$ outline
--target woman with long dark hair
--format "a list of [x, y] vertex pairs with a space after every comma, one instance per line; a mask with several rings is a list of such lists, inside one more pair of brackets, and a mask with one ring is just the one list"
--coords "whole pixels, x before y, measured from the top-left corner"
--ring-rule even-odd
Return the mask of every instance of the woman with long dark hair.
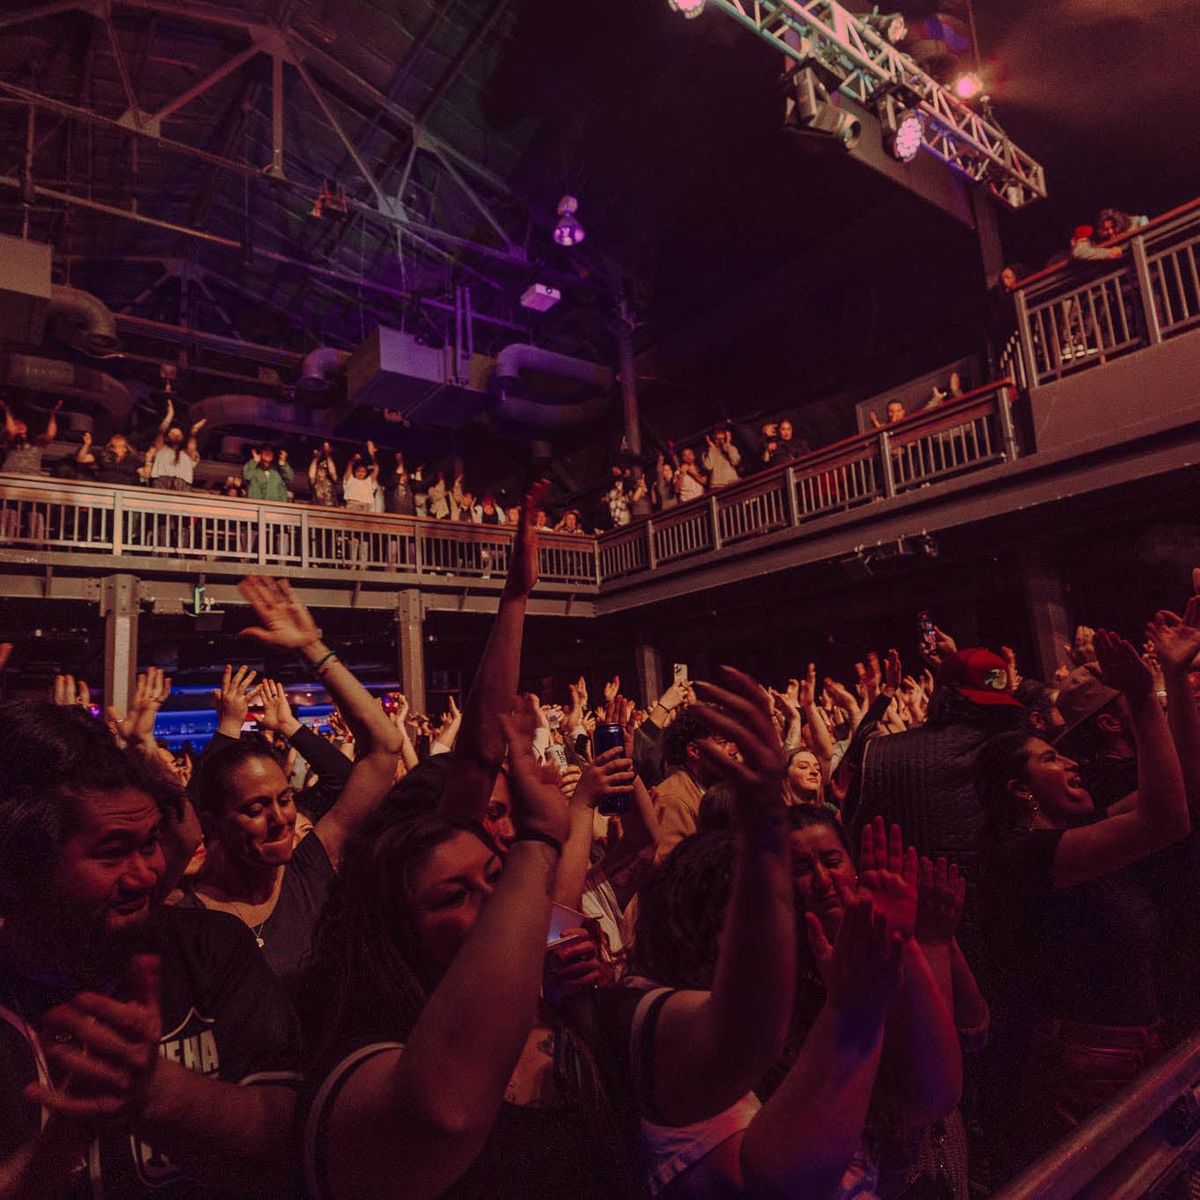
[[992, 935], [989, 942], [1019, 993], [1033, 997], [1037, 1024], [1018, 1087], [1013, 1141], [1029, 1158], [1055, 1141], [1124, 1086], [1163, 1051], [1155, 969], [1162, 933], [1153, 903], [1129, 868], [1186, 836], [1191, 826], [1179, 759], [1148, 668], [1127, 640], [1098, 630], [1094, 647], [1106, 683], [1122, 692], [1137, 750], [1138, 789], [1099, 817], [1074, 762], [1041, 737], [1021, 732], [1004, 733], [983, 747], [976, 764], [976, 787], [988, 820], [984, 877]]

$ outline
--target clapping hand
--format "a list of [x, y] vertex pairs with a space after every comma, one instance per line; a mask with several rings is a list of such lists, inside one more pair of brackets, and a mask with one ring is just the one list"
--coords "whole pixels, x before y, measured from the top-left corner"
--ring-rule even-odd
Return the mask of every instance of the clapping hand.
[[818, 970], [827, 989], [829, 1000], [841, 1017], [854, 1023], [880, 1024], [902, 980], [903, 938], [890, 925], [869, 895], [842, 898], [843, 915], [832, 946], [818, 916], [810, 911], [805, 917], [808, 939]]
[[923, 856], [919, 859], [916, 935], [921, 943], [929, 945], [948, 945], [952, 940], [960, 920], [965, 900], [966, 880], [961, 875], [957, 864], [950, 863], [942, 856], [935, 861]]
[[169, 697], [171, 689], [171, 679], [165, 676], [161, 668], [151, 666], [146, 673], [137, 677], [135, 690], [129, 710], [125, 717], [121, 717], [115, 707], [109, 706], [106, 711], [109, 727], [128, 744], [154, 748], [154, 730], [157, 713]]
[[219, 730], [227, 736], [238, 737], [248, 715], [256, 672], [245, 665], [240, 666], [235, 674], [231, 665], [225, 664], [221, 687], [213, 691], [213, 701], [219, 720]]
[[1153, 672], [1138, 653], [1134, 646], [1119, 635], [1107, 630], [1096, 630], [1094, 637], [1094, 649], [1103, 682], [1120, 691], [1131, 701], [1152, 696], [1154, 689]]
[[69, 674], [56, 674], [54, 679], [53, 698], [53, 703], [58, 706], [90, 708], [90, 691], [86, 682], [81, 679], [77, 681], [75, 677]]
[[1068, 662], [1075, 667], [1084, 666], [1097, 660], [1097, 656], [1095, 642], [1096, 630], [1085, 625], [1079, 625], [1076, 630], [1073, 643], [1064, 647]]
[[1197, 660], [1200, 656], [1200, 596], [1193, 596], [1189, 600], [1182, 617], [1167, 610], [1159, 610], [1146, 627], [1146, 635], [1165, 673], [1184, 674], [1195, 669]]
[[917, 912], [918, 857], [914, 847], [904, 848], [900, 826], [894, 824], [888, 829], [880, 815], [862, 830], [859, 883], [860, 889], [871, 896], [877, 909], [887, 920], [890, 928], [906, 939], [912, 936], [915, 928]]
[[301, 726], [291, 709], [284, 686], [276, 681], [264, 679], [257, 688], [257, 698], [262, 707], [261, 712], [257, 718], [257, 723], [260, 728], [277, 732], [289, 739]]

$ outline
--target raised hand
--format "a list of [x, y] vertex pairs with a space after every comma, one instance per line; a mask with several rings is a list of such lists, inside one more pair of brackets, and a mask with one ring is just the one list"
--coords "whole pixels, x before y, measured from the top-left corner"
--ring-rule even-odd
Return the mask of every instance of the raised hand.
[[512, 713], [500, 715], [499, 720], [508, 742], [509, 758], [509, 777], [512, 785], [514, 804], [513, 818], [518, 840], [526, 833], [542, 834], [561, 843], [566, 840], [569, 830], [568, 807], [563, 801], [557, 770], [552, 766], [544, 768], [536, 762], [532, 746], [537, 719], [534, 707], [527, 698], [519, 697]]
[[957, 651], [957, 645], [954, 638], [935, 625], [934, 630], [934, 649], [930, 651], [923, 648], [921, 652], [925, 661], [934, 666], [939, 666], [947, 656]]
[[808, 941], [831, 1003], [842, 1017], [853, 1022], [881, 1022], [900, 984], [903, 940], [868, 896], [842, 898], [844, 914], [836, 934], [836, 945], [831, 945], [819, 918], [811, 912], [805, 914]]
[[252, 607], [261, 624], [242, 630], [242, 636], [252, 637], [268, 645], [290, 649], [301, 649], [321, 640], [321, 632], [308, 609], [293, 596], [287, 579], [276, 580], [266, 576], [252, 575], [243, 579], [237, 586], [243, 597]]
[[904, 847], [900, 826], [894, 824], [888, 829], [881, 815], [862, 829], [859, 882], [860, 890], [870, 895], [877, 909], [887, 920], [890, 928], [907, 939], [914, 933], [917, 911], [918, 856], [914, 847]]
[[884, 681], [885, 687], [891, 691], [893, 695], [900, 689], [903, 677], [903, 671], [900, 657], [898, 651], [894, 648], [890, 648], [887, 653], [885, 660]]
[[953, 938], [961, 918], [966, 892], [966, 880], [961, 875], [957, 864], [948, 864], [944, 857], [939, 857], [935, 862], [923, 856], [919, 859], [918, 884], [918, 903], [916, 934], [918, 941], [930, 945], [948, 945]]
[[1075, 632], [1073, 643], [1064, 647], [1068, 662], [1075, 667], [1086, 665], [1097, 660], [1095, 644], [1096, 630], [1084, 625], [1079, 625]]
[[620, 689], [620, 676], [617, 675], [603, 685], [603, 696], [606, 709], [611, 708], [613, 702], [619, 693]]
[[852, 718], [860, 712], [859, 705], [856, 697], [842, 684], [830, 677], [825, 677], [824, 686], [826, 691], [835, 704], [845, 710]]
[[597, 942], [588, 930], [578, 927], [563, 930], [561, 941], [547, 948], [543, 989], [546, 1000], [551, 1004], [558, 1004], [592, 987], [605, 985], [611, 982], [611, 972], [601, 959]]
[[1001, 656], [1005, 661], [1008, 680], [1008, 690], [1014, 694], [1022, 681], [1022, 677], [1019, 672], [1015, 649], [1008, 646], [1001, 646]]
[[88, 685], [81, 679], [77, 681], [74, 676], [67, 674], [55, 674], [52, 698], [54, 704], [58, 706], [78, 706], [89, 710], [91, 701]]
[[699, 743], [700, 751], [716, 773], [733, 785], [738, 795], [738, 818], [744, 825], [777, 824], [783, 817], [783, 784], [786, 762], [784, 749], [772, 721], [769, 697], [751, 676], [729, 667], [721, 667], [719, 675], [721, 686], [699, 681], [695, 686], [701, 701], [696, 707], [715, 733], [735, 742], [741, 757], [737, 760], [707, 738]]
[[504, 595], [513, 598], [525, 598], [530, 594], [538, 581], [539, 571], [538, 535], [535, 526], [536, 514], [549, 492], [550, 482], [543, 480], [534, 484], [525, 498], [513, 543], [508, 573], [504, 589]]
[[24, 1088], [25, 1098], [93, 1132], [140, 1115], [148, 1104], [159, 1059], [161, 964], [157, 956], [141, 954], [131, 959], [121, 990], [129, 999], [120, 1000], [95, 992], [82, 992], [45, 1012], [40, 1028], [43, 1048], [52, 1070], [53, 1084], [33, 1083]]
[[263, 706], [256, 722], [260, 728], [278, 732], [288, 739], [302, 726], [291, 709], [284, 686], [276, 681], [263, 679], [257, 690], [257, 700]]
[[582, 771], [573, 795], [574, 803], [596, 808], [606, 797], [628, 794], [634, 785], [635, 775], [633, 762], [622, 747], [614, 746], [600, 755]]
[[235, 673], [230, 663], [225, 665], [221, 687], [213, 692], [214, 706], [218, 714], [220, 731], [228, 736], [238, 737], [248, 715], [256, 672], [242, 664]]
[[1096, 659], [1100, 667], [1102, 680], [1109, 686], [1121, 691], [1129, 700], [1140, 699], [1152, 695], [1154, 689], [1153, 673], [1132, 644], [1117, 634], [1107, 630], [1096, 630], [1094, 637], [1094, 647]]
[[114, 707], [109, 706], [106, 711], [107, 720], [110, 727], [129, 744], [152, 746], [154, 742], [154, 730], [157, 713], [169, 697], [171, 689], [171, 679], [165, 676], [161, 668], [151, 666], [146, 673], [138, 676], [134, 694], [128, 714], [122, 718]]
[[1182, 617], [1167, 610], [1159, 610], [1147, 625], [1146, 635], [1161, 665], [1164, 672], [1185, 673], [1195, 668], [1196, 661], [1200, 656], [1200, 597], [1194, 596], [1189, 601]]

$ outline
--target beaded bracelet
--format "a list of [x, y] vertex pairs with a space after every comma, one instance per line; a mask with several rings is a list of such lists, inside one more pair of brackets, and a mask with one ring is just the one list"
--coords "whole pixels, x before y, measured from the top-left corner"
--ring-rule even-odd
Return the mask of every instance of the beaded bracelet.
[[314, 672], [318, 675], [329, 661], [336, 658], [336, 652], [331, 650], [324, 655], [313, 667]]

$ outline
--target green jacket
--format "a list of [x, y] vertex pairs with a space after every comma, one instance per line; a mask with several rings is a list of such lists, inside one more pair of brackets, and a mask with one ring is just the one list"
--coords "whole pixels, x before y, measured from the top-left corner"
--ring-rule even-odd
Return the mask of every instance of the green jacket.
[[253, 458], [243, 466], [243, 477], [247, 484], [247, 495], [249, 499], [282, 502], [288, 501], [287, 484], [292, 479], [294, 472], [290, 464], [277, 462], [265, 471]]

